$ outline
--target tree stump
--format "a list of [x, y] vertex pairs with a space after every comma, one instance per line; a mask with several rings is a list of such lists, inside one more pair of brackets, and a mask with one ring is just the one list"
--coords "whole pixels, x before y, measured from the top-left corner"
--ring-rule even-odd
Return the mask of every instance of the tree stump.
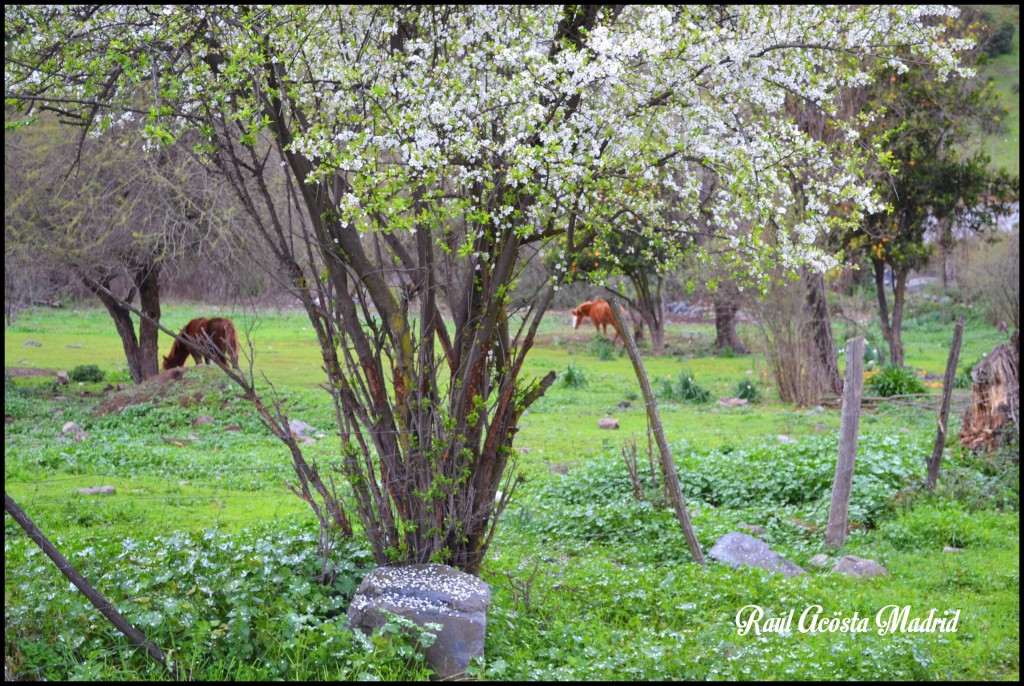
[[1000, 447], [1011, 435], [1019, 437], [1019, 331], [1015, 331], [1008, 344], [1001, 344], [975, 366], [972, 372], [972, 401], [963, 418], [959, 439], [961, 446], [976, 451], [991, 451]]

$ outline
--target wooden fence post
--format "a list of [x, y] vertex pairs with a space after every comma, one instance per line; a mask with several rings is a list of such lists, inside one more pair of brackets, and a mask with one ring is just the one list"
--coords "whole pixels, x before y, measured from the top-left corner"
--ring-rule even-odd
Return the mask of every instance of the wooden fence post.
[[927, 462], [928, 474], [928, 490], [934, 490], [937, 484], [937, 480], [947, 433], [947, 423], [959, 354], [961, 349], [963, 329], [965, 324], [965, 314], [961, 314], [953, 335], [943, 381], [943, 391], [937, 421], [937, 432], [932, 454]]
[[611, 299], [609, 303], [616, 326], [632, 362], [645, 399], [648, 419], [660, 451], [663, 475], [666, 488], [690, 551], [696, 562], [702, 566], [706, 564], [698, 541], [693, 530], [669, 447], [665, 438], [656, 403], [646, 372], [631, 334], [615, 299]]
[[828, 547], [841, 547], [845, 541], [848, 510], [855, 464], [863, 383], [863, 355], [865, 343], [864, 337], [857, 337], [847, 341], [845, 357], [846, 361], [846, 368], [841, 419], [840, 440], [836, 471], [833, 484], [828, 526], [825, 544]]

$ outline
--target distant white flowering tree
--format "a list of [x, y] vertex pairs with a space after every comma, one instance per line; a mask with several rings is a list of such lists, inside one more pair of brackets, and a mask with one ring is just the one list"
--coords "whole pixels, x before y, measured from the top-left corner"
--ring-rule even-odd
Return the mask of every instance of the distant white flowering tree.
[[[337, 411], [343, 470], [353, 491], [347, 503], [363, 525], [380, 563], [442, 561], [477, 574], [495, 528], [495, 493], [502, 485], [521, 414], [552, 384], [554, 374], [525, 382], [520, 373], [542, 314], [575, 255], [615, 231], [634, 231], [632, 245], [671, 250], [693, 227], [699, 203], [728, 252], [723, 256], [756, 282], [766, 262], [825, 269], [837, 261], [813, 247], [816, 235], [847, 226], [875, 204], [859, 173], [873, 141], [859, 140], [856, 121], [831, 145], [810, 138], [785, 113], [787, 95], [802, 98], [831, 113], [844, 86], [871, 81], [873, 69], [908, 59], [931, 60], [942, 77], [956, 68], [957, 43], [937, 43], [932, 23], [955, 10], [894, 5], [857, 7], [769, 5], [725, 6], [105, 6], [53, 7], [5, 5], [5, 94], [9, 106], [57, 110], [99, 135], [133, 112], [153, 142], [192, 141], [196, 153], [228, 175], [259, 233], [285, 266], [318, 335]], [[557, 236], [563, 246], [554, 280], [537, 294], [514, 294], [523, 254]], [[815, 169], [796, 204], [787, 177], [796, 164]], [[283, 179], [292, 202], [274, 200]]]

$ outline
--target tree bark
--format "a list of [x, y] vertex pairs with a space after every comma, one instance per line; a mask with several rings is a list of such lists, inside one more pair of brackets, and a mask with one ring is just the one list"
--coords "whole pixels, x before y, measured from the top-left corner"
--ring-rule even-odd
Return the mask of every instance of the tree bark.
[[738, 310], [735, 300], [737, 293], [735, 287], [728, 287], [719, 291], [714, 299], [716, 338], [715, 346], [718, 351], [730, 348], [739, 354], [746, 354], [750, 351], [743, 345], [736, 331], [736, 314]]
[[843, 394], [839, 452], [837, 462], [836, 472], [834, 477], [825, 545], [829, 547], [842, 547], [845, 541], [849, 503], [855, 464], [863, 383], [863, 355], [865, 340], [862, 336], [848, 340], [846, 348], [846, 379]]
[[141, 318], [139, 324], [139, 362], [143, 381], [159, 373], [159, 357], [158, 338], [159, 330], [158, 325], [161, 314], [159, 283], [159, 277], [161, 269], [158, 264], [149, 264], [138, 270], [135, 275], [135, 281], [140, 299], [140, 309], [146, 316]]
[[[134, 383], [139, 384], [145, 380], [144, 369], [142, 362], [140, 350], [130, 311], [123, 307], [118, 300], [110, 294], [110, 279], [98, 282], [80, 272], [83, 282], [101, 301], [114, 321], [115, 327], [121, 340], [127, 364]], [[125, 298], [125, 302], [131, 302], [133, 296]]]
[[839, 371], [836, 352], [828, 308], [823, 274], [805, 271], [805, 280], [807, 292], [807, 305], [810, 316], [808, 324], [810, 328], [810, 339], [815, 360], [830, 391], [836, 395], [841, 395], [843, 386], [842, 378]]
[[937, 484], [937, 478], [947, 434], [947, 423], [951, 398], [962, 341], [962, 337], [966, 316], [962, 314], [955, 328], [944, 376], [942, 397], [937, 420], [937, 432], [932, 454], [928, 462], [928, 490], [934, 490]]
[[943, 287], [946, 290], [956, 287], [957, 278], [953, 253], [955, 245], [955, 240], [952, 233], [952, 221], [948, 218], [943, 218], [939, 223], [940, 238], [939, 245], [942, 257], [942, 265]]
[[904, 362], [904, 351], [901, 336], [907, 269], [893, 269], [893, 299], [892, 310], [890, 314], [884, 280], [885, 263], [879, 260], [872, 260], [874, 269], [876, 293], [879, 304], [882, 331], [889, 348], [890, 366], [902, 366]]
[[115, 327], [121, 340], [127, 364], [134, 383], [138, 384], [159, 373], [158, 350], [159, 317], [161, 313], [159, 294], [159, 266], [151, 265], [138, 269], [132, 276], [133, 284], [123, 301], [130, 304], [138, 292], [140, 296], [141, 311], [153, 320], [140, 317], [139, 335], [137, 335], [130, 311], [121, 304], [122, 300], [113, 295], [111, 290], [112, 278], [96, 279], [80, 268], [76, 271], [85, 286], [99, 298], [114, 321]]
[[627, 274], [637, 293], [635, 308], [650, 331], [652, 354], [656, 356], [663, 356], [665, 344], [665, 313], [663, 297], [663, 277], [659, 274], [655, 274], [653, 288], [650, 282], [650, 276], [647, 271]]
[[963, 416], [959, 440], [963, 447], [974, 451], [994, 450], [1002, 446], [1006, 440], [1014, 438], [1019, 441], [1020, 401], [1019, 362], [1019, 330], [1015, 330], [1009, 342], [997, 346], [976, 365], [972, 372], [972, 398], [970, 406]]

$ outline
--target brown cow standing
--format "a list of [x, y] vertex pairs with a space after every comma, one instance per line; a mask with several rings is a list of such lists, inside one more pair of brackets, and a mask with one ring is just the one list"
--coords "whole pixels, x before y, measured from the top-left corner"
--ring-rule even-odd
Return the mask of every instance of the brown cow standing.
[[592, 301], [586, 301], [570, 311], [573, 317], [573, 328], [578, 329], [584, 318], [590, 318], [594, 324], [597, 331], [602, 332], [607, 336], [607, 326], [611, 325], [615, 334], [613, 340], [619, 339], [620, 335], [613, 318], [610, 306], [605, 300], [599, 298]]
[[212, 358], [223, 363], [237, 364], [240, 351], [236, 328], [230, 319], [217, 317], [212, 319], [196, 318], [188, 322], [178, 335], [196, 343], [200, 349], [192, 350], [178, 340], [174, 341], [168, 355], [163, 358], [163, 369], [166, 370], [183, 366], [190, 354], [198, 365], [201, 359], [209, 364]]

